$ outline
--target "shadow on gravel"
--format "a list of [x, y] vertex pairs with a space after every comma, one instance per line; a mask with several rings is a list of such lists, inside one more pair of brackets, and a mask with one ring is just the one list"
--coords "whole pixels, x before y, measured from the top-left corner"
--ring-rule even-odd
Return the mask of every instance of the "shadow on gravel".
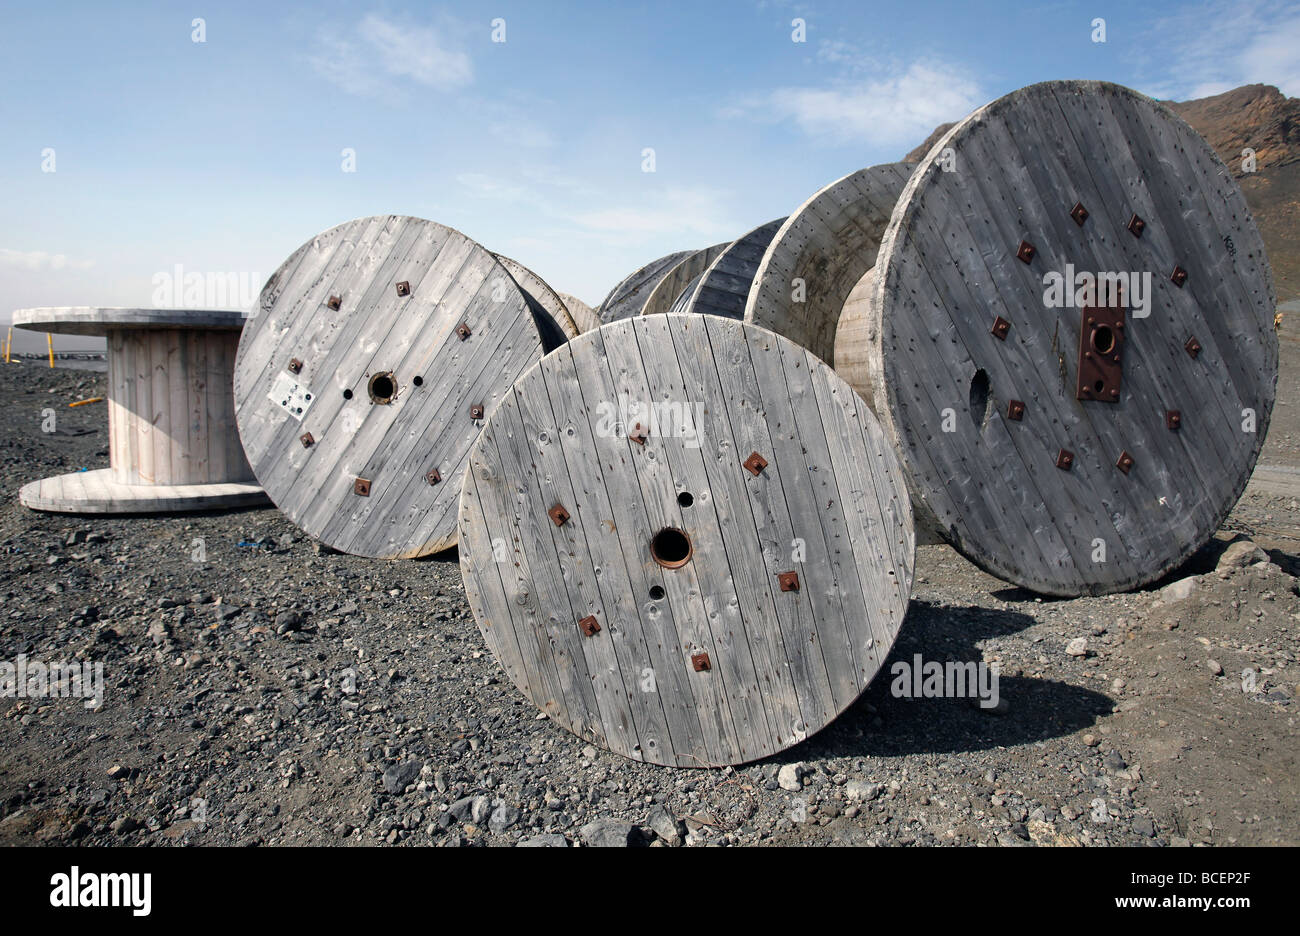
[[1102, 693], [1051, 679], [1000, 676], [997, 692], [1008, 708], [1001, 714], [976, 707], [975, 700], [946, 698], [896, 698], [891, 692], [895, 662], [912, 663], [918, 653], [924, 662], [977, 661], [982, 658], [975, 641], [1018, 632], [1036, 622], [1026, 614], [975, 607], [940, 607], [914, 600], [892, 652], [866, 693], [824, 731], [793, 749], [781, 761], [829, 757], [886, 756], [932, 753], [952, 753], [1015, 746], [1070, 734], [1093, 724], [1112, 709], [1114, 701]]

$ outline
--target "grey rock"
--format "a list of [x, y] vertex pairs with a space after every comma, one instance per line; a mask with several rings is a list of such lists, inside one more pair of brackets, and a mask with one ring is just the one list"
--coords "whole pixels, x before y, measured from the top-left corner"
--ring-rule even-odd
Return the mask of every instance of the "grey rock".
[[807, 771], [804, 762], [797, 762], [782, 765], [779, 770], [777, 780], [781, 789], [794, 792], [802, 790], [803, 786], [803, 778]]
[[1160, 600], [1167, 604], [1179, 602], [1189, 598], [1199, 589], [1199, 582], [1196, 576], [1190, 576], [1167, 585], [1159, 591]]
[[1257, 562], [1267, 562], [1269, 558], [1267, 554], [1251, 540], [1241, 540], [1231, 544], [1221, 556], [1216, 566], [1216, 571], [1224, 571], [1244, 568]]
[[1132, 825], [1133, 831], [1140, 835], [1147, 837], [1153, 837], [1155, 833], [1154, 825], [1152, 821], [1149, 817], [1139, 816], [1133, 820]]
[[1076, 657], [1086, 657], [1088, 650], [1087, 639], [1080, 636], [1069, 641], [1066, 646], [1065, 651], [1068, 655]]
[[852, 802], [867, 802], [876, 798], [880, 793], [880, 784], [854, 779], [847, 782], [844, 788], [846, 797]]
[[419, 776], [422, 766], [421, 762], [414, 760], [409, 760], [402, 763], [391, 766], [384, 772], [382, 780], [385, 791], [391, 794], [399, 794]]
[[488, 822], [489, 827], [493, 832], [501, 833], [509, 829], [519, 821], [521, 814], [517, 808], [506, 804], [498, 805], [491, 813]]
[[569, 847], [568, 841], [563, 835], [556, 833], [548, 833], [525, 838], [518, 843], [517, 847]]
[[673, 848], [682, 844], [686, 829], [683, 823], [672, 815], [663, 805], [656, 805], [650, 811], [647, 821], [647, 825], [663, 843]]
[[639, 829], [631, 823], [611, 818], [600, 818], [583, 825], [579, 830], [579, 836], [585, 846], [592, 847], [628, 847], [639, 843]]

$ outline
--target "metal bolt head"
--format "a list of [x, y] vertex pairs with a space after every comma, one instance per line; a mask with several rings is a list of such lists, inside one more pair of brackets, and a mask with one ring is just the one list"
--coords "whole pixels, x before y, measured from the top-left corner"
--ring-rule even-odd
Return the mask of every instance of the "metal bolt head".
[[484, 415], [484, 409], [483, 404], [479, 403], [480, 404], [472, 404], [469, 409], [469, 414], [471, 419], [482, 419]]
[[778, 581], [782, 592], [800, 591], [800, 584], [797, 572], [791, 571], [787, 572], [778, 573]]
[[1071, 217], [1075, 221], [1077, 225], [1081, 226], [1085, 223], [1089, 216], [1088, 212], [1081, 202], [1076, 202], [1070, 213]]
[[294, 358], [289, 363], [288, 368], [291, 373], [298, 374], [302, 371], [303, 363], [300, 359]]
[[643, 446], [647, 443], [648, 436], [646, 431], [639, 423], [634, 426], [632, 431], [628, 435], [629, 440]]
[[1135, 213], [1131, 217], [1126, 228], [1136, 237], [1141, 238], [1145, 228], [1145, 221]]
[[1017, 258], [1027, 264], [1031, 263], [1036, 253], [1036, 248], [1027, 241], [1022, 240], [1017, 251]]
[[456, 332], [460, 340], [463, 341], [472, 335], [472, 331], [468, 323], [463, 321], [456, 327]]
[[1025, 405], [1022, 401], [1014, 400], [1009, 401], [1007, 415], [1010, 420], [1021, 421], [1025, 411]]
[[745, 461], [743, 465], [753, 475], [758, 476], [769, 463], [758, 452], [753, 452]]
[[600, 632], [601, 628], [595, 616], [587, 616], [579, 621], [578, 624], [583, 634], [589, 638]]
[[363, 478], [356, 478], [354, 481], [354, 493], [359, 496], [367, 497], [370, 495], [371, 481]]
[[1184, 348], [1193, 359], [1197, 358], [1202, 348], [1198, 340], [1193, 336], [1186, 341]]
[[1188, 273], [1180, 266], [1176, 265], [1170, 277], [1171, 282], [1180, 288], [1184, 286], [1188, 277]]
[[300, 441], [304, 448], [309, 448], [315, 441], [312, 433], [307, 432], [299, 437]]
[[440, 483], [441, 479], [440, 472], [435, 468], [426, 473], [425, 478], [426, 482], [431, 486]]
[[1011, 323], [1000, 316], [996, 316], [993, 325], [991, 329], [991, 333], [1000, 340], [1005, 340], [1008, 336]]
[[1058, 454], [1056, 465], [1060, 470], [1071, 471], [1074, 456], [1072, 452], [1062, 448]]
[[1166, 410], [1166, 425], [1168, 429], [1173, 430], [1179, 429], [1181, 424], [1181, 415], [1179, 410]]
[[556, 526], [561, 526], [570, 519], [570, 514], [561, 504], [556, 504], [548, 510], [548, 515]]
[[1123, 474], [1128, 474], [1134, 464], [1134, 459], [1127, 451], [1123, 451], [1117, 460], [1116, 465]]
[[408, 281], [401, 281], [396, 284], [396, 292], [399, 297], [408, 297], [411, 293], [411, 288]]
[[327, 303], [328, 308], [336, 311], [341, 308], [341, 296], [331, 296]]
[[694, 670], [697, 672], [709, 671], [711, 668], [711, 661], [706, 651], [692, 655], [691, 659]]

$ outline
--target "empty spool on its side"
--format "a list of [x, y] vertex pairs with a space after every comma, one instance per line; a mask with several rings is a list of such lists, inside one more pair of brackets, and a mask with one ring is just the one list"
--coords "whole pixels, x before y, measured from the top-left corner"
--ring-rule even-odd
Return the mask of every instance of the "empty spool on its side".
[[515, 685], [558, 725], [630, 758], [678, 766], [738, 764], [783, 750], [823, 728], [862, 693], [887, 656], [907, 607], [914, 557], [912, 519], [900, 466], [862, 400], [826, 365], [785, 338], [734, 320], [698, 314], [634, 317], [585, 334], [551, 354], [522, 377], [485, 426], [471, 454], [460, 504], [460, 562], [469, 602], [488, 645]]
[[697, 251], [680, 251], [659, 258], [636, 270], [613, 288], [596, 311], [602, 325], [640, 314], [648, 298], [662, 280], [676, 265]]
[[[1276, 388], [1278, 346], [1273, 327], [1275, 296], [1263, 244], [1240, 190], [1205, 140], [1163, 106], [1128, 89], [1101, 82], [1061, 81], [1034, 85], [1000, 98], [957, 124], [923, 160], [904, 192], [881, 247], [871, 301], [874, 408], [895, 443], [916, 493], [938, 518], [950, 543], [992, 574], [1040, 592], [1068, 596], [1119, 591], [1153, 581], [1179, 565], [1213, 535], [1245, 487], [1267, 431]], [[1118, 303], [1075, 291], [1092, 276], [1124, 277]], [[1080, 379], [1081, 362], [1088, 374], [1104, 365], [1108, 377]], [[945, 171], [944, 150], [955, 154], [957, 171]]]
[[543, 342], [544, 349], [548, 352], [578, 334], [579, 330], [564, 301], [540, 276], [518, 262], [499, 254], [493, 254], [511, 276], [529, 301]]
[[650, 294], [640, 312], [641, 315], [663, 314], [672, 310], [676, 302], [687, 287], [703, 274], [718, 256], [729, 246], [730, 242], [724, 242], [691, 254], [668, 271]]
[[698, 281], [680, 310], [702, 314], [710, 314], [743, 320], [745, 305], [752, 285], [768, 246], [787, 218], [781, 218], [761, 225], [730, 244], [717, 257]]
[[456, 505], [465, 459], [481, 425], [520, 374], [542, 356], [542, 345], [527, 297], [492, 254], [457, 231], [424, 219], [389, 215], [354, 220], [318, 235], [293, 253], [262, 289], [259, 314], [250, 321], [240, 340], [234, 383], [238, 428], [254, 472], [276, 505], [305, 532], [340, 551], [376, 558], [411, 558], [447, 548], [456, 542]]

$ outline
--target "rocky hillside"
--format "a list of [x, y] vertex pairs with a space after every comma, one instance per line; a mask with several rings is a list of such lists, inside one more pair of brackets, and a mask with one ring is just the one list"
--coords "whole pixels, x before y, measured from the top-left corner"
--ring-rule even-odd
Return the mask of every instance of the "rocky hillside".
[[[1163, 102], [1208, 140], [1240, 182], [1263, 236], [1276, 283], [1279, 303], [1300, 299], [1300, 99], [1288, 97], [1272, 85], [1252, 84], [1210, 97], [1183, 102]], [[904, 158], [909, 161], [918, 161], [953, 124], [945, 123], [936, 128], [925, 141]], [[1243, 167], [1242, 151], [1248, 147], [1256, 153], [1256, 171], [1248, 174]]]

